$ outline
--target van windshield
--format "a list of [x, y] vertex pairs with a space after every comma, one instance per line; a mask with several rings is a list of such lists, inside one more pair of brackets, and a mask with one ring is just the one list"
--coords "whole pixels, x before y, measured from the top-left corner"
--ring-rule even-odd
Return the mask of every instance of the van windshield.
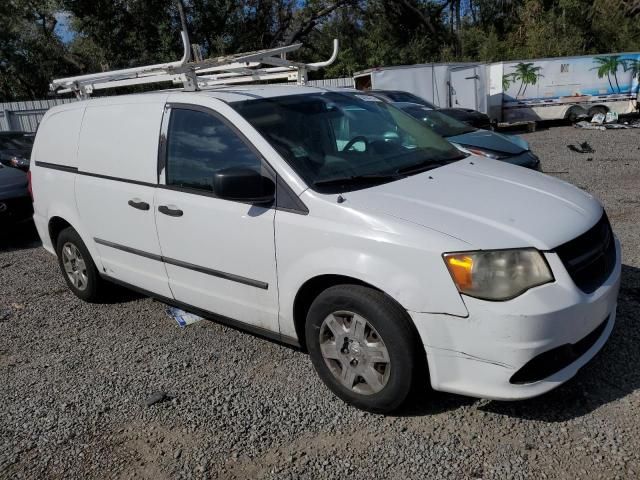
[[236, 102], [231, 105], [264, 136], [310, 187], [322, 192], [354, 190], [393, 180], [464, 158], [463, 154], [437, 134], [400, 110], [369, 95], [346, 92], [319, 92]]

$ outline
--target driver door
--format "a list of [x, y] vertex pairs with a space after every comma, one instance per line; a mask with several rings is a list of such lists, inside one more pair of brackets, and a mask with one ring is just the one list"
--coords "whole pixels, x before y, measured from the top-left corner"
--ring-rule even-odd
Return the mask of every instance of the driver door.
[[171, 289], [177, 301], [265, 330], [278, 332], [278, 305], [274, 234], [274, 221], [275, 209], [217, 198], [213, 191], [213, 175], [218, 170], [234, 166], [248, 167], [266, 173], [268, 169], [260, 155], [220, 112], [198, 106], [173, 104], [166, 110], [169, 118], [166, 130], [166, 148], [160, 153], [165, 155], [164, 165], [160, 164], [160, 184], [155, 199], [155, 214], [158, 233]]

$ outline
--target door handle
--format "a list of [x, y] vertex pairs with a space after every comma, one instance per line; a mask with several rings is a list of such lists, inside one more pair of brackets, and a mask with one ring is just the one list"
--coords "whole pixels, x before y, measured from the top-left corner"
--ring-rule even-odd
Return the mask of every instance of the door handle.
[[183, 215], [183, 211], [179, 209], [175, 208], [171, 208], [168, 206], [163, 205], [158, 207], [159, 212], [164, 214], [167, 215], [175, 217], [179, 217]]
[[150, 207], [148, 203], [140, 200], [141, 199], [135, 198], [128, 201], [128, 205], [134, 208], [145, 211], [150, 209]]

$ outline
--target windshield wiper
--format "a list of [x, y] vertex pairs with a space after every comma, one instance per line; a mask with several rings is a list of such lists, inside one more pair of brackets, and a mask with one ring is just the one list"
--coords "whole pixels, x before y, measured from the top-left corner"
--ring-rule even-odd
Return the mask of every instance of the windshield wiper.
[[436, 159], [438, 160], [428, 159], [423, 161], [416, 164], [400, 168], [401, 169], [396, 170], [396, 174], [403, 175], [410, 175], [419, 173], [440, 167], [457, 161], [467, 156], [461, 154], [461, 156], [448, 159]]
[[363, 183], [375, 183], [395, 180], [404, 176], [403, 174], [397, 173], [385, 174], [368, 174], [339, 177], [329, 178], [331, 179], [320, 180], [313, 182], [314, 186], [326, 186]]

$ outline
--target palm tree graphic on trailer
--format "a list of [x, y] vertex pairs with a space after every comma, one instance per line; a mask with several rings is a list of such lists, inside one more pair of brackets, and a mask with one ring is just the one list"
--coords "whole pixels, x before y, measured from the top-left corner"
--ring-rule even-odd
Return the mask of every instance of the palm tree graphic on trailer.
[[632, 81], [637, 78], [639, 83], [638, 90], [640, 90], [640, 59], [625, 59], [621, 61], [623, 62], [623, 67], [625, 72], [630, 71], [631, 73], [631, 77]]
[[503, 90], [507, 90], [511, 85], [513, 83], [519, 80], [521, 82], [516, 97], [518, 97], [525, 94], [528, 85], [535, 85], [540, 77], [544, 76], [538, 72], [541, 70], [541, 66], [534, 66], [534, 62], [520, 62], [515, 67], [515, 71], [509, 74], [503, 75], [502, 83], [503, 85]]
[[612, 74], [619, 94], [621, 90], [618, 82], [617, 73], [619, 66], [623, 65], [627, 71], [626, 63], [620, 59], [620, 55], [614, 55], [612, 56], [604, 56], [594, 57], [594, 61], [597, 65], [590, 70], [597, 70], [598, 79], [606, 76], [611, 87], [611, 91], [615, 93], [615, 91], [611, 79]]

